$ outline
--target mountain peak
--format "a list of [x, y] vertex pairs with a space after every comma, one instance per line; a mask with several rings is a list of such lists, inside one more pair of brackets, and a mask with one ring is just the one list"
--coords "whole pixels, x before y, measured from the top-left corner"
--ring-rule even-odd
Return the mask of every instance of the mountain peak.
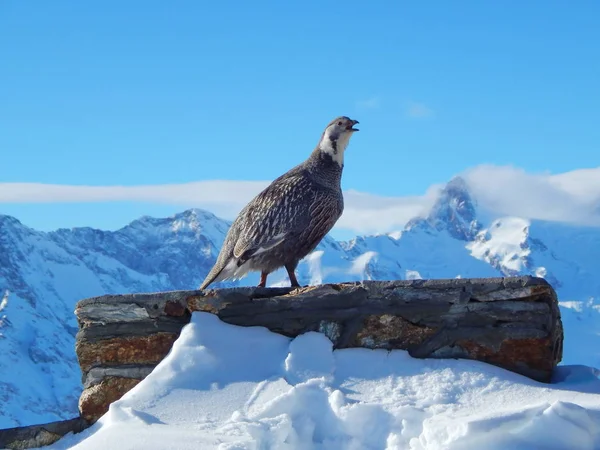
[[14, 217], [7, 215], [0, 214], [0, 227], [5, 226], [18, 227], [22, 227], [24, 226], [19, 220]]
[[190, 208], [174, 215], [169, 218], [172, 220], [184, 220], [188, 221], [209, 220], [214, 220], [221, 221], [223, 220], [211, 212], [203, 209], [197, 208]]
[[468, 185], [463, 177], [457, 175], [452, 178], [445, 186], [441, 192], [456, 196], [465, 195], [470, 196], [469, 191]]
[[459, 176], [455, 176], [446, 185], [442, 190], [436, 202], [428, 215], [427, 220], [438, 230], [447, 230], [452, 237], [466, 241], [473, 239], [482, 226], [477, 222], [475, 202], [472, 197], [467, 184], [465, 180]]
[[466, 181], [461, 176], [454, 176], [444, 187], [441, 191], [438, 198], [425, 219], [416, 219], [407, 223], [407, 228], [412, 228], [416, 226], [428, 226], [440, 231], [446, 230], [451, 236], [459, 240], [468, 241], [472, 240], [481, 228], [481, 226], [477, 220], [475, 203], [471, 195]]

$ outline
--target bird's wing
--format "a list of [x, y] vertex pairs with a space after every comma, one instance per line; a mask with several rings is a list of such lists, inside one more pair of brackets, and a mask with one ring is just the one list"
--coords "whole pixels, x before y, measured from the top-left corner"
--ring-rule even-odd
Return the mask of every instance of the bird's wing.
[[256, 197], [245, 209], [241, 218], [239, 237], [234, 247], [233, 256], [241, 260], [246, 260], [278, 245], [284, 241], [297, 235], [309, 224], [309, 216], [308, 212], [315, 195], [314, 184], [301, 173], [282, 179], [278, 179]]

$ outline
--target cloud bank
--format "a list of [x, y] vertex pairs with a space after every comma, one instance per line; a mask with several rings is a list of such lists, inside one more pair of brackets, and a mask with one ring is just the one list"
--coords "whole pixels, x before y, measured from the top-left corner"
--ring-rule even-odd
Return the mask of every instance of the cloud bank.
[[238, 211], [258, 193], [268, 185], [269, 181], [244, 181], [210, 180], [178, 184], [123, 186], [100, 186], [64, 185], [33, 183], [0, 183], [0, 203], [74, 203], [123, 201], [144, 202], [159, 204], [181, 205], [183, 207], [197, 207], [204, 208], [226, 219], [233, 219]]
[[[528, 173], [521, 169], [509, 166], [491, 166], [485, 165], [472, 168], [460, 174], [466, 181], [480, 209], [494, 216], [512, 216], [585, 225], [600, 226], [600, 168], [577, 170], [556, 175]], [[243, 181], [213, 180], [179, 184], [135, 186], [79, 186], [30, 183], [0, 183], [0, 203], [48, 203], [134, 201], [204, 208], [226, 219], [233, 219], [242, 207], [267, 185], [270, 181]], [[336, 228], [350, 230], [358, 234], [390, 232], [402, 228], [407, 221], [414, 217], [426, 215], [434, 203], [442, 185], [432, 185], [423, 195], [387, 197], [351, 190], [345, 192], [345, 212], [337, 224]]]
[[510, 166], [500, 166], [482, 165], [468, 170], [462, 174], [479, 205], [495, 215], [508, 215], [526, 218], [594, 226], [600, 226], [600, 167], [591, 169], [581, 169], [554, 175], [546, 174], [530, 174], [521, 169]]

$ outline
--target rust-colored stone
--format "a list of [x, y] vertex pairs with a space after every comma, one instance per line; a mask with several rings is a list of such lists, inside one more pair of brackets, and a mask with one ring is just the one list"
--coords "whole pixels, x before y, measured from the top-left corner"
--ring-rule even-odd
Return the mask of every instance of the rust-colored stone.
[[423, 326], [418, 326], [413, 324], [399, 316], [384, 314], [382, 315], [373, 315], [369, 316], [364, 320], [362, 329], [357, 334], [353, 344], [360, 347], [375, 348], [400, 349], [407, 349], [420, 344], [426, 339], [435, 333], [435, 329]]
[[550, 305], [554, 302], [555, 298], [555, 294], [553, 288], [547, 285], [535, 285], [530, 287], [529, 287], [531, 295], [527, 297], [519, 298], [520, 301], [533, 302], [541, 302], [546, 303]]
[[126, 393], [138, 384], [142, 380], [136, 379], [110, 376], [104, 378], [102, 382], [84, 390], [79, 400], [79, 409], [82, 417], [92, 423], [96, 422], [99, 418], [107, 412], [111, 403], [121, 398]]
[[281, 295], [282, 298], [294, 297], [303, 294], [319, 289], [322, 289], [322, 286], [318, 285], [307, 285], [309, 286], [299, 287], [295, 288], [291, 290], [286, 294]]
[[505, 340], [501, 345], [499, 350], [495, 350], [477, 342], [466, 340], [457, 341], [455, 344], [461, 347], [468, 353], [471, 358], [493, 364], [520, 373], [523, 366], [541, 372], [546, 372], [550, 375], [556, 363], [551, 339], [547, 338], [527, 338], [523, 339], [515, 339]]
[[229, 302], [222, 302], [215, 299], [215, 295], [208, 294], [207, 296], [191, 296], [187, 298], [187, 305], [190, 312], [198, 311], [203, 312], [208, 312], [214, 314], [218, 314], [220, 310], [226, 306]]
[[553, 288], [549, 285], [535, 285], [531, 287], [532, 296], [546, 296], [550, 299], [555, 295], [554, 292]]
[[178, 302], [167, 301], [165, 305], [164, 311], [166, 315], [180, 317], [184, 315], [186, 311], [186, 307], [180, 303]]
[[83, 341], [76, 344], [76, 351], [82, 371], [85, 373], [92, 367], [96, 365], [113, 364], [154, 364], [159, 362], [167, 355], [179, 334], [162, 332], [147, 336], [140, 336], [113, 338], [92, 342]]

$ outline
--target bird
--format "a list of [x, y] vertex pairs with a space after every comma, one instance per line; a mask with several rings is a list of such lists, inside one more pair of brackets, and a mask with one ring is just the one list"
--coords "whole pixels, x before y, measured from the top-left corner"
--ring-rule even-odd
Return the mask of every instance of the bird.
[[266, 287], [267, 275], [285, 266], [292, 289], [300, 287], [295, 272], [300, 260], [313, 251], [342, 215], [344, 208], [344, 201], [341, 185], [345, 151], [353, 134], [359, 130], [355, 127], [359, 122], [346, 116], [339, 116], [327, 124], [317, 145], [307, 159], [274, 180], [241, 210], [229, 229], [214, 265], [198, 289], [203, 290], [213, 283], [228, 280], [239, 280], [251, 272], [261, 272], [258, 287]]

